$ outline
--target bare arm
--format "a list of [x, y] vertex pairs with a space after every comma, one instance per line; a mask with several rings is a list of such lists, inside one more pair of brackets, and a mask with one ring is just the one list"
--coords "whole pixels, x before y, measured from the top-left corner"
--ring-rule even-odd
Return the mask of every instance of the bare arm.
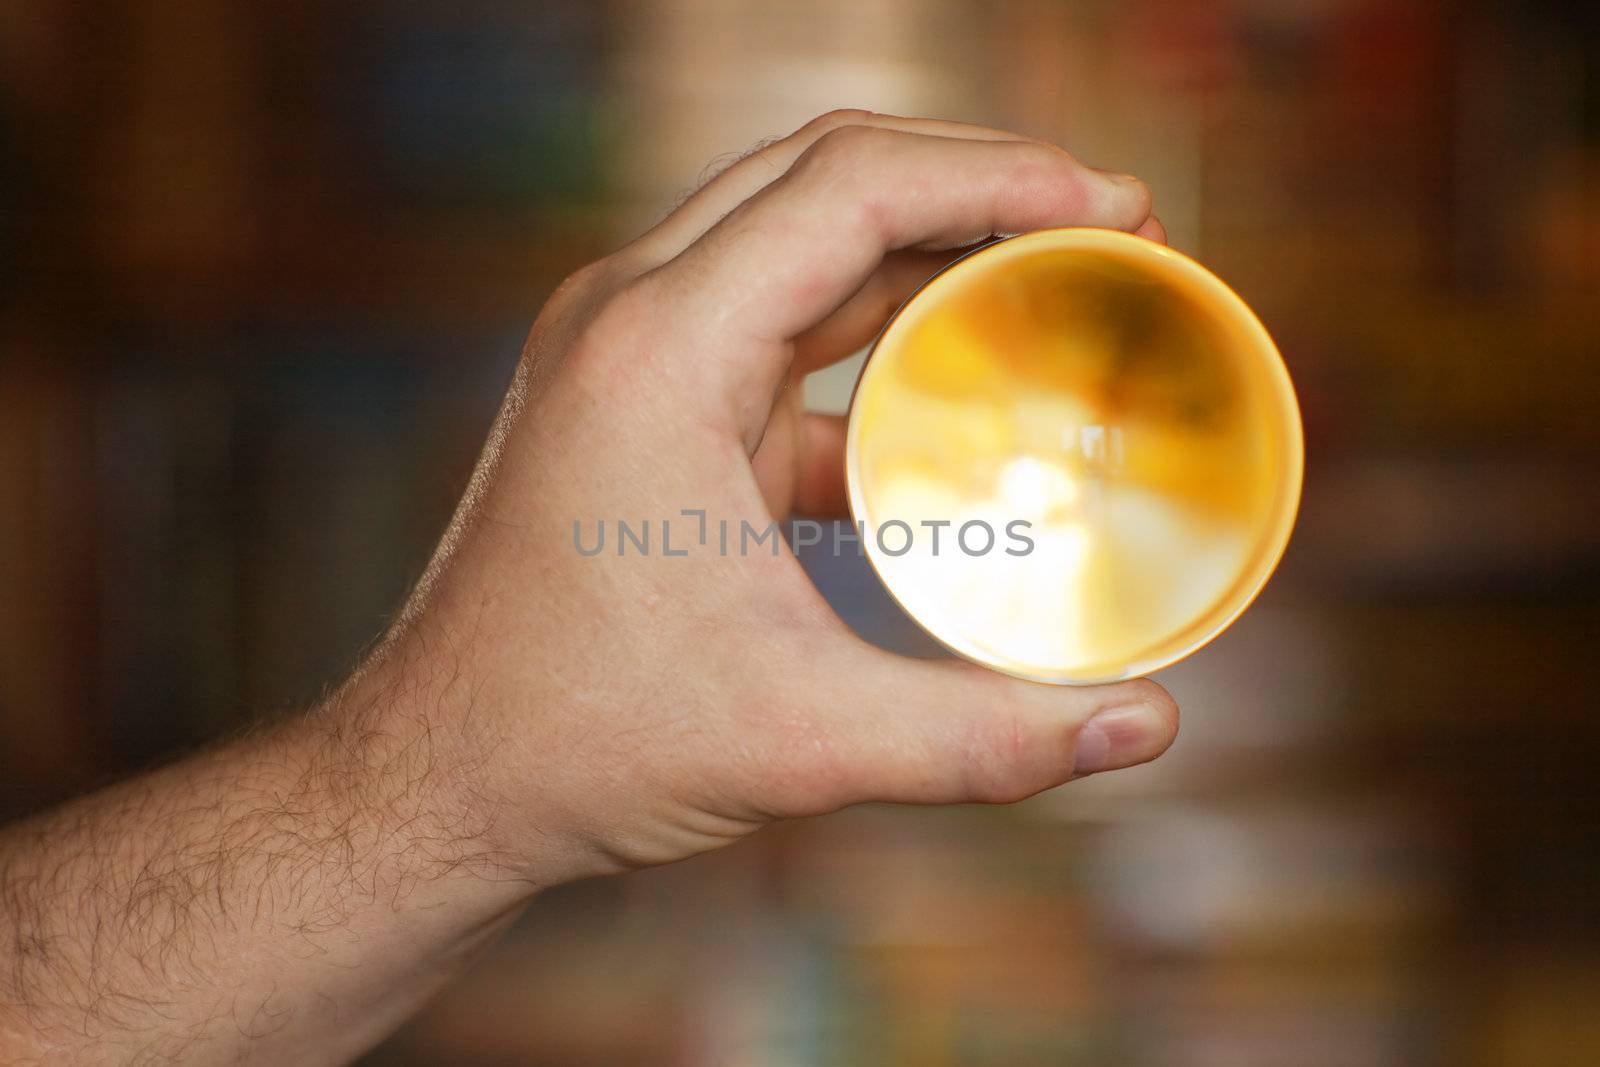
[[572, 524], [673, 518], [695, 508], [711, 523], [764, 527], [796, 506], [815, 513], [841, 500], [840, 423], [802, 413], [798, 378], [869, 340], [890, 310], [953, 249], [993, 233], [1069, 224], [1112, 226], [1160, 238], [1143, 185], [1086, 168], [1058, 149], [993, 129], [851, 112], [828, 115], [728, 169], [633, 245], [579, 272], [546, 304], [465, 500], [400, 624], [356, 676], [311, 713], [0, 831], [0, 1061], [341, 1063], [388, 1033], [543, 885], [679, 859], [722, 845], [775, 819], [816, 815], [859, 802], [1002, 802], [1159, 755], [1176, 733], [1176, 707], [1153, 682], [1075, 689], [1032, 685], [959, 663], [904, 660], [862, 643], [834, 616], [788, 552], [720, 553], [703, 545], [682, 557], [577, 552]]
[[497, 808], [475, 784], [484, 748], [470, 739], [466, 689], [421, 656], [406, 664], [398, 645], [318, 710], [9, 827], [0, 838], [0, 1062], [337, 1062], [351, 1058], [400, 1022], [528, 899], [535, 888], [498, 848], [491, 819]]

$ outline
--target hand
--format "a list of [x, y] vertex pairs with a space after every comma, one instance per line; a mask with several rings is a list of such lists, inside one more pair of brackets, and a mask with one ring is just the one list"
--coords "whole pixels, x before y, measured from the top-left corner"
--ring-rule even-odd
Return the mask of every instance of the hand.
[[[998, 130], [839, 112], [734, 165], [638, 242], [573, 276], [545, 307], [459, 512], [401, 619], [358, 672], [316, 709], [0, 829], [0, 1061], [17, 1062], [340, 1063], [386, 1035], [518, 912], [540, 885], [686, 857], [779, 818], [817, 814], [859, 801], [1011, 801], [1082, 775], [1151, 759], [1172, 741], [1177, 709], [1153, 682], [1071, 690], [1021, 682], [962, 663], [903, 660], [862, 643], [841, 625], [782, 546], [665, 556], [659, 524], [702, 509], [709, 527], [762, 530], [791, 506], [824, 513], [842, 503], [839, 423], [800, 412], [799, 377], [868, 341], [890, 310], [950, 253], [990, 234], [1078, 222], [1162, 236], [1142, 184], [1086, 169], [1061, 151]], [[573, 523], [653, 524], [655, 552], [585, 556], [573, 541]]]
[[[1160, 686], [1143, 680], [1096, 688], [1059, 688], [1019, 681], [961, 662], [901, 659], [860, 641], [834, 616], [788, 551], [716, 551], [718, 525], [762, 531], [792, 508], [823, 515], [843, 508], [842, 423], [801, 409], [801, 377], [860, 348], [907, 295], [957, 251], [991, 235], [1069, 224], [1117, 228], [1164, 239], [1141, 182], [1087, 168], [1059, 149], [1005, 132], [947, 122], [834, 112], [731, 166], [641, 239], [569, 278], [541, 313], [466, 500], [381, 663], [440, 696], [433, 712], [481, 766], [473, 783], [495, 812], [494, 843], [535, 884], [682, 858], [730, 841], [774, 819], [818, 814], [859, 802], [1011, 802], [1085, 774], [1149, 761], [1173, 741], [1178, 711]], [[616, 520], [651, 526], [651, 553], [616, 554]], [[612, 539], [593, 557], [578, 551], [573, 525], [590, 548], [602, 519]], [[663, 555], [662, 520], [688, 556]], [[704, 511], [711, 544], [702, 547], [689, 509]]]

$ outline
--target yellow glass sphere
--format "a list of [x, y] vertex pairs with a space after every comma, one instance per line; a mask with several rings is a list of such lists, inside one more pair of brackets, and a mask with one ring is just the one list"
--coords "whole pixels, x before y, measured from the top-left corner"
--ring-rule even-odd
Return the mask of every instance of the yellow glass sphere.
[[1142, 675], [1181, 659], [1213, 638], [1240, 614], [1263, 587], [1287, 544], [1301, 492], [1303, 447], [1298, 407], [1286, 369], [1268, 334], [1242, 300], [1205, 268], [1165, 246], [1118, 231], [1059, 228], [996, 241], [952, 264], [917, 291], [883, 330], [858, 381], [848, 423], [847, 474], [852, 512], [864, 528], [863, 549], [889, 592], [935, 639], [962, 656], [1009, 674], [1044, 682], [1088, 685]]

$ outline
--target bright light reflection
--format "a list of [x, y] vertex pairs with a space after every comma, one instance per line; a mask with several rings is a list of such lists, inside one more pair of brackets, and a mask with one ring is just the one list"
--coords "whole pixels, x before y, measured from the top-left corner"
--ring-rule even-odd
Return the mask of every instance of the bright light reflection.
[[1046, 462], [1032, 456], [1021, 456], [1006, 463], [1000, 472], [998, 488], [1002, 503], [1017, 518], [1035, 520], [1070, 509], [1078, 503], [1082, 494], [1079, 483], [1065, 467], [1057, 463]]

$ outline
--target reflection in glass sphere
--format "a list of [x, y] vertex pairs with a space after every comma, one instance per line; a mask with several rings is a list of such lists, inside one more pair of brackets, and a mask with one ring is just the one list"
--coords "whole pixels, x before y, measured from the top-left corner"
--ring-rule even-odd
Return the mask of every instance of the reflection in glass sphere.
[[[1048, 230], [993, 244], [958, 262], [924, 287], [886, 328], [865, 368], [853, 401], [847, 457], [852, 507], [866, 528], [866, 552], [890, 592], [932, 635], [960, 654], [1009, 673], [1045, 681], [1083, 683], [1141, 675], [1182, 657], [1221, 631], [1260, 591], [1287, 542], [1299, 496], [1303, 455], [1298, 412], [1286, 371], [1265, 331], [1238, 297], [1197, 264], [1153, 242], [1109, 230]], [[913, 537], [874, 534], [896, 519], [912, 528]]]

